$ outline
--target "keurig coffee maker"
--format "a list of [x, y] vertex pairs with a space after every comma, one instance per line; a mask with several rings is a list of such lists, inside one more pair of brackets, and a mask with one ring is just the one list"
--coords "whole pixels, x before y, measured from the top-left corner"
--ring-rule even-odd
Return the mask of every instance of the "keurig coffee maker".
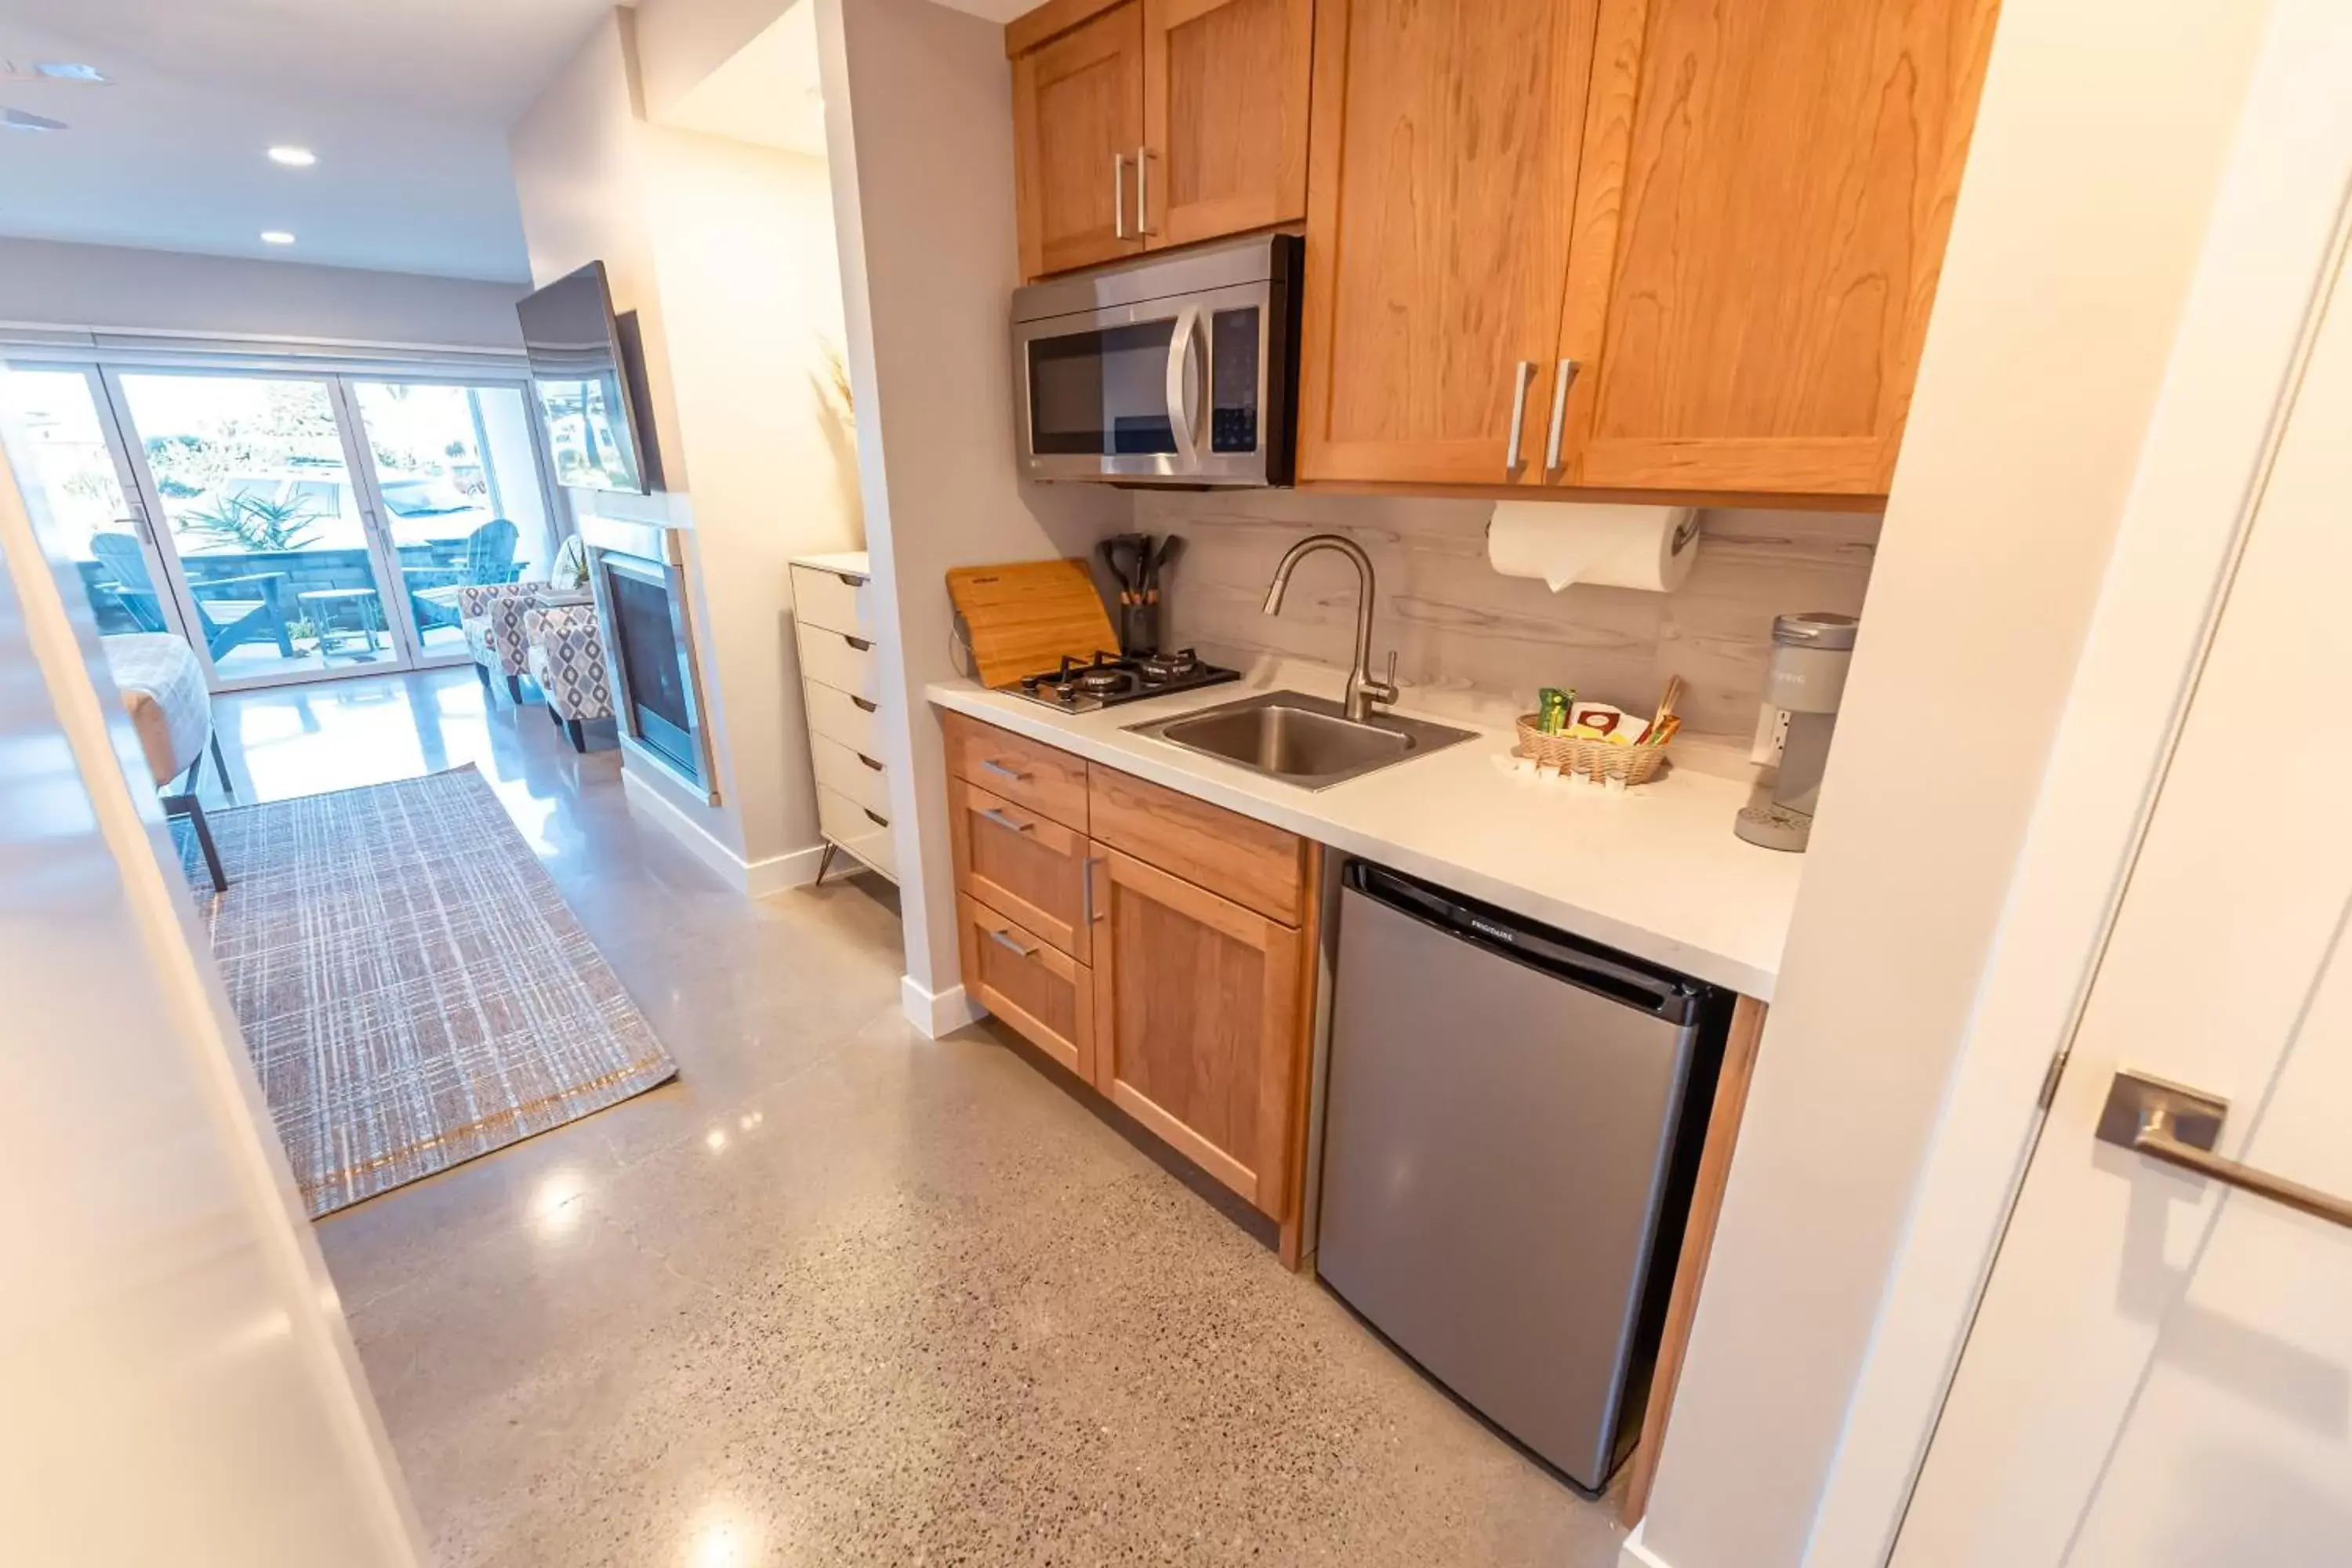
[[1766, 847], [1795, 852], [1806, 847], [1859, 623], [1852, 616], [1825, 612], [1778, 616], [1773, 626], [1773, 653], [1763, 694], [1757, 761], [1777, 761], [1779, 771], [1769, 804], [1744, 807], [1736, 819], [1735, 831], [1740, 838]]

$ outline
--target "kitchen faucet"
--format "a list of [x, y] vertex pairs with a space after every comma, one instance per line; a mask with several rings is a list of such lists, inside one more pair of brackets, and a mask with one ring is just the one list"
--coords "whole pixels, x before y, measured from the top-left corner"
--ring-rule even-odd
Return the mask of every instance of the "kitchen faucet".
[[1339, 534], [1318, 533], [1301, 541], [1287, 552], [1275, 572], [1263, 608], [1265, 615], [1279, 615], [1291, 574], [1298, 562], [1318, 550], [1333, 550], [1353, 561], [1360, 582], [1353, 665], [1348, 677], [1344, 702], [1344, 717], [1360, 724], [1369, 721], [1372, 703], [1393, 704], [1400, 695], [1395, 685], [1396, 653], [1390, 651], [1387, 680], [1374, 679], [1370, 670], [1371, 626], [1376, 588], [1373, 563], [1355, 542]]

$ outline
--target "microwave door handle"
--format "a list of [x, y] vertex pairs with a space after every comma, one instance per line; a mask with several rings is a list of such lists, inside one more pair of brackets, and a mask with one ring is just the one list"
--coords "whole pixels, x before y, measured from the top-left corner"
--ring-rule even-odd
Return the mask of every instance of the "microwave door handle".
[[1204, 376], [1196, 377], [1193, 372], [1193, 347], [1200, 335], [1202, 312], [1198, 305], [1186, 305], [1180, 313], [1171, 339], [1166, 379], [1166, 396], [1171, 426], [1183, 466], [1188, 470], [1197, 469], [1200, 464], [1195, 416], [1196, 388]]

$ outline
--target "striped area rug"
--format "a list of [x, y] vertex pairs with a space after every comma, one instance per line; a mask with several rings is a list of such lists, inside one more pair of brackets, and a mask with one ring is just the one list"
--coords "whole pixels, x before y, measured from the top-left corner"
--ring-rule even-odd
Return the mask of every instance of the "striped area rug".
[[418, 779], [219, 811], [209, 815], [231, 887], [215, 898], [198, 865], [189, 879], [207, 906], [211, 942], [295, 1176], [315, 1217], [612, 1105], [668, 1079], [677, 1069], [486, 783], [470, 766]]

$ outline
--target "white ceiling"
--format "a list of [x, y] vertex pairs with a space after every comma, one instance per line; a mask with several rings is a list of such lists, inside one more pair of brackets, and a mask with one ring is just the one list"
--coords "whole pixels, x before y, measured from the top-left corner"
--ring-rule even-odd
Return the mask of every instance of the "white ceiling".
[[[0, 104], [68, 121], [68, 132], [0, 134], [0, 233], [517, 281], [528, 278], [505, 132], [609, 7], [609, 0], [0, 0], [0, 61], [82, 61], [106, 71], [114, 86], [0, 81]], [[310, 170], [282, 170], [264, 157], [269, 144], [309, 145], [320, 161]], [[292, 247], [263, 246], [262, 229], [295, 232]]]

